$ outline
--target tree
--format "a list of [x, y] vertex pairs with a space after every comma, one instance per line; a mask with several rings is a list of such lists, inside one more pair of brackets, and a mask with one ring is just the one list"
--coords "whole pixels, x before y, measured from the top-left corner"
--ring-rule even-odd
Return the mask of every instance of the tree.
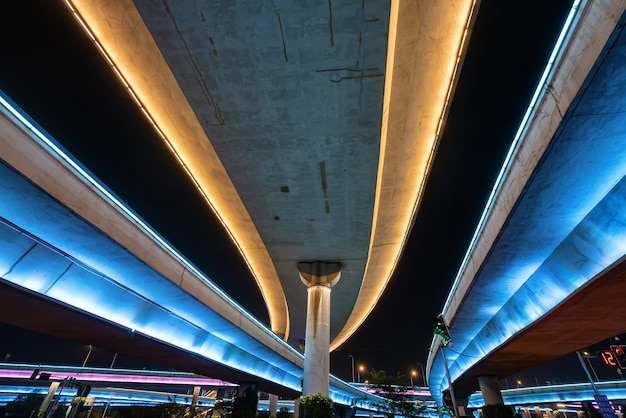
[[334, 405], [332, 399], [328, 396], [320, 394], [312, 394], [299, 397], [299, 402], [302, 418], [332, 418], [334, 415]]
[[384, 413], [387, 417], [391, 418], [397, 415], [409, 418], [419, 417], [426, 407], [418, 404], [420, 403], [414, 400], [409, 392], [410, 388], [404, 384], [407, 380], [406, 376], [399, 373], [395, 376], [388, 376], [385, 370], [377, 371], [373, 370], [371, 374], [370, 382], [368, 386], [378, 395], [387, 399], [387, 402], [373, 405], [381, 412]]
[[20, 395], [15, 399], [7, 403], [5, 411], [7, 416], [22, 417], [26, 417], [35, 416], [45, 396], [45, 395], [37, 392], [33, 392], [26, 395]]
[[257, 413], [258, 397], [257, 390], [255, 386], [250, 386], [244, 390], [243, 396], [239, 396], [234, 399], [232, 410], [232, 418], [255, 418]]
[[508, 406], [501, 404], [493, 404], [491, 405], [486, 405], [482, 407], [479, 411], [480, 416], [483, 418], [514, 418], [514, 413], [512, 408]]

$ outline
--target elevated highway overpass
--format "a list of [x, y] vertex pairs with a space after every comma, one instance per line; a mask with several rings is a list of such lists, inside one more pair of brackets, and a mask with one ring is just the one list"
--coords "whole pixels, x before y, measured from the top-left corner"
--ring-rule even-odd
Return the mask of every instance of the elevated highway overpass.
[[[71, 196], [62, 192], [65, 198], [80, 200], [83, 213], [115, 227], [111, 234], [124, 234], [125, 247], [74, 213], [6, 164], [0, 164], [0, 190], [3, 219], [0, 223], [1, 267], [3, 274], [0, 296], [2, 317], [13, 324], [71, 340], [80, 341], [182, 370], [187, 370], [235, 383], [254, 382], [261, 391], [296, 398], [301, 390], [304, 358], [301, 354], [244, 310], [154, 232], [71, 160], [4, 98], [0, 98], [2, 136], [14, 154], [36, 160], [37, 164], [28, 165], [31, 176], [38, 177], [54, 171], [52, 190], [72, 190]], [[338, 403], [347, 405], [364, 402], [368, 395], [331, 376], [330, 396]], [[134, 248], [159, 267], [151, 267], [132, 253], [129, 248]]]
[[[317, 357], [321, 371], [327, 351], [342, 344], [369, 315], [390, 277], [409, 233], [456, 82], [477, 3], [465, 0], [439, 6], [381, 1], [307, 5], [205, 4], [65, 1], [30, 7], [22, 2], [3, 10], [9, 39], [24, 41], [4, 45], [2, 150], [3, 292], [7, 322], [150, 357], [202, 373], [232, 373], [235, 381], [257, 379], [271, 392], [299, 393], [306, 359], [297, 351], [305, 345], [306, 301], [311, 287], [329, 287], [336, 281], [303, 283], [302, 262], [341, 265], [341, 280], [329, 304], [330, 319], [312, 323], [329, 329], [324, 355]], [[210, 278], [196, 264], [211, 268], [222, 260], [195, 244], [212, 235], [222, 236], [246, 268]], [[268, 320], [253, 318], [211, 280], [244, 298], [244, 293], [260, 293]], [[33, 74], [43, 56], [49, 72]], [[58, 35], [49, 48], [36, 41]], [[156, 216], [162, 220], [157, 232], [149, 226]], [[56, 98], [66, 103], [60, 115]], [[430, 42], [416, 42], [427, 35]]]
[[[3, 89], [2, 147], [3, 293], [7, 322], [120, 350], [206, 373], [233, 373], [236, 381], [258, 378], [268, 391], [297, 393], [301, 386], [306, 307], [307, 288], [299, 276], [301, 263], [330, 263], [341, 266], [341, 279], [329, 304], [330, 320], [313, 323], [329, 327], [328, 350], [342, 344], [370, 314], [391, 276], [410, 229], [455, 88], [477, 2], [464, 0], [440, 5], [381, 1], [271, 7], [251, 2], [237, 6], [205, 4], [65, 1], [30, 7], [25, 3], [7, 5], [2, 14], [10, 43], [3, 45]], [[216, 234], [236, 250], [244, 269], [209, 278], [203, 271], [222, 261], [196, 244]], [[260, 292], [268, 318], [255, 319], [212, 283], [213, 279], [243, 300], [246, 293]], [[48, 73], [38, 72], [43, 56]], [[54, 38], [50, 48], [37, 40]], [[149, 226], [160, 218], [159, 232]], [[189, 355], [177, 358], [178, 349]]]
[[[449, 325], [452, 342], [445, 350], [454, 392], [462, 400], [479, 388], [478, 377], [500, 379], [529, 367], [549, 361], [625, 331], [623, 297], [626, 291], [624, 279], [626, 160], [625, 112], [623, 96], [626, 72], [623, 5], [619, 2], [582, 2], [572, 12], [571, 26], [563, 33], [563, 46], [556, 50], [537, 91], [537, 99], [530, 108], [494, 190], [443, 311], [443, 316]], [[429, 384], [434, 397], [441, 400], [442, 391], [449, 387], [440, 337], [435, 336], [428, 362]]]
[[[304, 360], [297, 348], [304, 342], [306, 288], [298, 277], [298, 263], [321, 260], [341, 263], [341, 279], [332, 293], [329, 349], [338, 348], [370, 314], [392, 274], [417, 213], [438, 144], [445, 139], [449, 119], [480, 2], [373, 2], [357, 6], [265, 9], [253, 2], [238, 10], [225, 5], [214, 10], [163, 3], [69, 1], [48, 11], [73, 28], [83, 55], [119, 84], [107, 97], [95, 82], [73, 89], [50, 89], [34, 94], [17, 81], [4, 84], [5, 110], [2, 121], [2, 205], [4, 258], [2, 308], [11, 322], [140, 356], [233, 381], [256, 380], [267, 392], [297, 394]], [[575, 317], [598, 332], [575, 337], [573, 328], [549, 345], [543, 343], [557, 325], [571, 324], [577, 301], [597, 300], [591, 290], [619, 296], [621, 223], [619, 207], [622, 172], [620, 30], [623, 7], [619, 1], [578, 2], [572, 22], [517, 140], [444, 310], [455, 344], [449, 356], [451, 373], [461, 396], [475, 390], [477, 375], [510, 373], [620, 332], [618, 321], [598, 324], [600, 315]], [[179, 228], [217, 235], [207, 221], [214, 216], [240, 254], [253, 279], [237, 275], [219, 279], [224, 286], [259, 288], [268, 313], [267, 323], [248, 314], [195, 266], [203, 260], [197, 253], [191, 262], [176, 249], [194, 246], [178, 236], [175, 247], [149, 226], [150, 208], [171, 220], [161, 224], [175, 241]], [[72, 106], [82, 123], [63, 118], [54, 107], [54, 93], [93, 105], [94, 93], [112, 105], [98, 108], [102, 116]], [[447, 385], [437, 339], [428, 364], [430, 388], [436, 398]], [[334, 379], [335, 396], [355, 397], [353, 389]], [[140, 128], [123, 126], [132, 113], [146, 116]], [[185, 223], [192, 212], [202, 212], [208, 223]], [[566, 319], [540, 326], [546, 312]], [[23, 55], [7, 53], [7, 68]], [[118, 137], [125, 148], [110, 147], [108, 142]], [[608, 303], [596, 309], [606, 315]]]
[[[139, 304], [144, 328], [154, 319], [151, 328], [175, 336], [179, 325], [161, 327], [156, 317], [173, 313], [172, 301], [199, 309], [219, 292], [200, 276], [221, 262], [218, 251], [205, 253], [207, 237], [233, 249], [243, 268], [210, 278], [239, 298], [256, 293], [264, 302], [262, 322], [274, 333], [263, 344], [284, 340], [294, 349], [305, 345], [308, 288], [300, 275], [303, 263], [326, 263], [341, 267], [341, 278], [328, 304], [331, 320], [316, 323], [330, 328], [325, 350], [338, 348], [370, 314], [391, 276], [411, 226], [453, 94], [477, 2], [465, 0], [442, 5], [382, 1], [305, 5], [259, 6], [255, 1], [234, 5], [104, 1], [65, 1], [30, 7], [24, 3], [5, 7], [7, 38], [26, 42], [3, 45], [3, 91], [28, 117], [6, 116], [1, 158], [5, 163], [7, 193], [20, 193], [11, 187], [14, 169], [52, 198], [39, 209], [61, 202], [63, 215], [37, 223], [32, 212], [5, 203], [7, 229], [57, 252], [59, 258], [78, 262], [88, 276], [103, 277], [101, 296], [110, 291], [118, 295], [116, 319], [128, 329], [130, 315], [121, 306]], [[93, 300], [97, 292], [69, 292], [65, 305], [101, 314], [110, 299]], [[152, 268], [166, 279], [159, 286], [133, 275], [121, 254], [126, 250], [133, 263]], [[31, 145], [46, 150], [43, 154], [22, 147], [35, 137], [31, 123], [51, 133], [49, 143]], [[235, 306], [228, 321], [248, 331], [260, 325]], [[125, 201], [131, 209], [100, 213], [101, 195], [106, 199]], [[28, 244], [21, 255], [8, 261], [4, 276], [18, 276], [14, 263], [27, 262]], [[207, 336], [191, 333], [177, 339], [195, 347]], [[85, 255], [88, 246], [95, 252], [106, 247], [115, 257], [99, 254], [99, 261]], [[67, 152], [52, 163], [45, 154], [56, 147]], [[144, 238], [145, 226], [160, 221], [159, 231]], [[58, 277], [35, 291], [47, 295], [57, 283]], [[43, 56], [49, 72], [33, 74]], [[35, 40], [57, 36], [50, 49]], [[172, 259], [169, 248], [180, 249], [185, 257]], [[288, 386], [299, 388], [299, 379], [292, 373]], [[84, 173], [94, 173], [95, 181], [84, 184]], [[62, 97], [66, 106], [60, 115], [56, 99]], [[166, 294], [156, 308], [150, 300]], [[335, 279], [317, 287], [330, 287]]]

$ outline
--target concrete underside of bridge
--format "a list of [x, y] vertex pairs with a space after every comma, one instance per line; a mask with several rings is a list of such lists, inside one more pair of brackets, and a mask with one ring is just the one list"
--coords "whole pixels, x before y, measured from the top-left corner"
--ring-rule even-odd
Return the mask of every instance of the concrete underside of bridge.
[[626, 292], [626, 262], [622, 261], [571, 297], [564, 303], [494, 352], [484, 361], [479, 363], [454, 382], [454, 391], [463, 398], [478, 390], [478, 377], [482, 375], [494, 375], [502, 378], [550, 361], [614, 336], [626, 332], [626, 306], [624, 299]]
[[[304, 258], [326, 259], [330, 258], [334, 260], [345, 258], [349, 261], [343, 264], [348, 267], [342, 272], [342, 282], [337, 288], [333, 301], [335, 309], [333, 318], [338, 320], [331, 333], [336, 336], [355, 304], [356, 293], [361, 285], [358, 274], [351, 274], [365, 266], [363, 251], [358, 254], [348, 251], [357, 248], [363, 250], [366, 244], [354, 245], [354, 240], [370, 240], [370, 226], [363, 227], [361, 217], [371, 220], [373, 206], [370, 199], [374, 193], [371, 182], [374, 177], [375, 164], [374, 160], [378, 157], [378, 143], [371, 138], [378, 138], [380, 127], [371, 120], [381, 115], [371, 109], [380, 109], [380, 98], [374, 94], [375, 105], [370, 109], [364, 108], [361, 98], [372, 93], [368, 88], [380, 91], [380, 77], [375, 73], [364, 73], [360, 67], [356, 80], [349, 75], [356, 71], [353, 66], [331, 66], [324, 61], [319, 66], [309, 65], [308, 70], [315, 74], [314, 79], [323, 84], [323, 90], [316, 90], [316, 86], [301, 86], [293, 81], [300, 75], [289, 72], [285, 78], [278, 69], [294, 64], [294, 55], [291, 55], [291, 43], [281, 43], [280, 25], [288, 20], [297, 21], [297, 16], [275, 10], [263, 10], [264, 15], [274, 31], [272, 41], [266, 44], [252, 36], [252, 40], [258, 41], [260, 45], [252, 44], [238, 52], [233, 46], [240, 45], [241, 40], [232, 38], [233, 27], [221, 27], [219, 22], [213, 22], [219, 34], [211, 37], [215, 44], [215, 49], [207, 49], [197, 48], [198, 57], [205, 60], [211, 71], [190, 77], [182, 87], [196, 105], [194, 109], [185, 108], [184, 116], [193, 119], [197, 116], [202, 124], [195, 133], [202, 139], [208, 132], [217, 139], [216, 146], [222, 150], [226, 164], [230, 166], [230, 170], [238, 175], [233, 179], [242, 195], [257, 196], [268, 196], [268, 201], [250, 199], [247, 203], [253, 210], [252, 215], [267, 241], [275, 244], [276, 252], [273, 257], [281, 276], [282, 286], [293, 286], [286, 290], [287, 297], [291, 299], [293, 330], [291, 343], [295, 345], [302, 336], [305, 287], [297, 280], [296, 263]], [[186, 35], [192, 33], [194, 28], [206, 35], [206, 20], [202, 19], [202, 10], [190, 12], [172, 10], [165, 7], [152, 16], [148, 10], [149, 2], [136, 2], [152, 22], [151, 27], [168, 60], [175, 63], [174, 69], [182, 74], [191, 68], [179, 63], [187, 58], [180, 51], [167, 43], [166, 39], [174, 39], [182, 45], [189, 40], [196, 42], [195, 34], [188, 39], [184, 36], [178, 36], [175, 26], [160, 27], [164, 21], [175, 22], [194, 21]], [[111, 161], [122, 161], [117, 159], [108, 160], [100, 157], [97, 152], [92, 157], [94, 171], [98, 170], [104, 174], [114, 172], [110, 178], [121, 183], [131, 183], [130, 192], [126, 189], [129, 199], [136, 198], [133, 187], [139, 189], [147, 177], [158, 172], [160, 168], [156, 162], [145, 162], [145, 150], [151, 140], [153, 148], [157, 142], [156, 136], [153, 132], [151, 137], [145, 136], [146, 143], [141, 143], [139, 138], [132, 138], [135, 146], [125, 162], [126, 171], [111, 170]], [[255, 91], [250, 85], [243, 83], [252, 80], [259, 86], [267, 88], [272, 86], [275, 77], [279, 77], [280, 82], [284, 81], [289, 88], [302, 89], [306, 100], [305, 104], [283, 100], [289, 93], [274, 91], [270, 88], [248, 102], [250, 92]], [[427, 95], [420, 88], [431, 84], [431, 77], [439, 73], [440, 65], [422, 70], [429, 76], [422, 78], [416, 76], [413, 84], [400, 93], [399, 103], [408, 98], [418, 101]], [[34, 318], [31, 314], [27, 322], [15, 318], [16, 324], [50, 332], [57, 332], [61, 335], [69, 337], [75, 336], [70, 329], [58, 324], [48, 318], [43, 318], [48, 327], [41, 326], [41, 318]], [[374, 36], [384, 34], [384, 22], [378, 20], [378, 11], [367, 16], [361, 14], [357, 20], [346, 11], [343, 17], [346, 28], [353, 26], [356, 21], [375, 31]], [[323, 128], [312, 143], [303, 140], [312, 128], [291, 114], [296, 110], [308, 111], [309, 107], [314, 107], [319, 113], [313, 114], [314, 126]], [[414, 142], [403, 142], [389, 147], [389, 153], [393, 152], [397, 161], [409, 166], [416, 165], [408, 159], [406, 151], [419, 148]], [[183, 177], [178, 166], [178, 174], [170, 179], [160, 175], [162, 183], [152, 187], [153, 198], [166, 189], [170, 191], [181, 185], [174, 181]], [[229, 68], [220, 68], [220, 64], [209, 60], [225, 56], [223, 52], [230, 49], [235, 50], [237, 58], [234, 66], [235, 72], [229, 73]], [[339, 138], [350, 151], [346, 153], [335, 149], [334, 137], [327, 133], [330, 128], [328, 121], [339, 124], [339, 131], [347, 135]], [[529, 360], [533, 357], [534, 363], [562, 352], [560, 348], [552, 351], [544, 344], [538, 344], [535, 349], [535, 356], [519, 357]], [[421, 130], [420, 121], [416, 121], [400, 112], [396, 123], [398, 131], [402, 131], [406, 128]], [[190, 366], [189, 359], [177, 360], [173, 354], [169, 352], [160, 359], [168, 365]], [[434, 47], [425, 51], [419, 50], [412, 53], [398, 54], [405, 58], [426, 56], [430, 54], [436, 55], [442, 51]], [[277, 115], [271, 112], [277, 112], [280, 117], [292, 122], [286, 124], [289, 128], [296, 127], [301, 130], [289, 133], [281, 132], [279, 124], [275, 123]], [[219, 184], [216, 191], [231, 198], [236, 195], [228, 180]], [[323, 37], [325, 41], [330, 40], [326, 16], [323, 24], [318, 22], [314, 33]], [[399, 169], [390, 176], [390, 182], [399, 184], [410, 178], [415, 181], [414, 175], [401, 176], [403, 170]], [[313, 226], [321, 224], [320, 220], [340, 214], [349, 218], [347, 223], [345, 217], [340, 217], [320, 227], [321, 236], [312, 230]], [[149, 340], [142, 342], [141, 348], [128, 354], [141, 354], [145, 359], [153, 342]], [[301, 253], [302, 247], [297, 251], [290, 246], [303, 243], [310, 245], [312, 241], [319, 247], [310, 252]], [[382, 70], [383, 65], [379, 59], [385, 46], [381, 44], [381, 40], [377, 38], [373, 51], [378, 58], [376, 62]], [[328, 182], [332, 177], [332, 182], [326, 184], [339, 185], [330, 192], [330, 198], [327, 205], [324, 198], [324, 179]], [[524, 351], [524, 346], [502, 346], [503, 353], [520, 353]], [[473, 135], [484, 135], [484, 127], [473, 124], [462, 125], [472, 130]], [[513, 372], [514, 367], [523, 367], [529, 363], [515, 361], [515, 366], [490, 369], [505, 372]], [[345, 102], [336, 99], [332, 89], [343, 89], [347, 91]], [[358, 126], [357, 134], [346, 134], [352, 130], [342, 125], [346, 119]], [[299, 159], [291, 158], [296, 147], [303, 146], [306, 152]], [[197, 203], [195, 210], [208, 209], [202, 199], [185, 201]], [[227, 17], [236, 23], [241, 23], [241, 19], [236, 15], [229, 14], [228, 6], [224, 6]], [[265, 102], [277, 97], [281, 105], [276, 110]], [[492, 113], [485, 111], [489, 115], [485, 124], [491, 126], [498, 122]], [[239, 99], [244, 103], [236, 103], [233, 92], [243, 89], [244, 95]], [[230, 130], [236, 140], [231, 143], [220, 130]], [[214, 160], [202, 160], [203, 169], [212, 169]], [[78, 144], [84, 143], [85, 133], [81, 132], [73, 138]], [[167, 207], [181, 205], [176, 199], [171, 198], [163, 205]], [[223, 78], [219, 80], [210, 78], [213, 70], [220, 70]], [[152, 78], [146, 75], [149, 84], [161, 80], [161, 75], [158, 74]], [[278, 55], [266, 61], [267, 55], [265, 51], [269, 48]], [[7, 301], [8, 306], [21, 313], [24, 308]], [[419, 107], [411, 109], [408, 113], [421, 115], [424, 109]], [[231, 106], [231, 114], [223, 112], [226, 106], [216, 106], [217, 102]], [[202, 228], [202, 232], [214, 233], [203, 225], [192, 225], [192, 228]], [[99, 337], [95, 335], [85, 334], [82, 338], [83, 342]], [[235, 113], [235, 104], [242, 104], [244, 111], [240, 114]], [[263, 140], [255, 137], [261, 132], [269, 134], [269, 139]], [[410, 15], [405, 13], [405, 25], [413, 25]], [[107, 137], [100, 145], [104, 144], [101, 153], [110, 147]], [[138, 48], [129, 50], [132, 57], [138, 50], [143, 54], [146, 50]], [[298, 27], [292, 27], [296, 36], [304, 36]], [[322, 102], [314, 105], [307, 99], [316, 97]], [[406, 68], [412, 68], [420, 63], [407, 61]], [[335, 112], [344, 111], [351, 117], [345, 119]], [[250, 122], [259, 122], [260, 115], [264, 115], [268, 118], [253, 126]], [[333, 106], [324, 107], [328, 98], [333, 98]], [[111, 140], [123, 131], [119, 129], [111, 133]], [[354, 58], [351, 54], [343, 50], [339, 53], [346, 53], [345, 60]], [[96, 52], [91, 51], [89, 56], [95, 60], [99, 59]], [[239, 160], [241, 150], [246, 151], [246, 159]], [[302, 57], [309, 58], [314, 55], [304, 50]], [[132, 342], [122, 335], [115, 335], [124, 342]], [[337, 237], [330, 247], [328, 236]], [[417, 41], [413, 44], [425, 47], [433, 47]], [[149, 163], [155, 164], [151, 171], [145, 170]], [[353, 113], [364, 109], [366, 111], [357, 117]], [[39, 305], [31, 300], [22, 300], [45, 308], [45, 304]], [[434, 25], [438, 30], [445, 31], [445, 26]], [[65, 311], [58, 310], [59, 317], [64, 318]], [[193, 51], [189, 50], [189, 60], [193, 61]], [[102, 127], [103, 123], [100, 119], [94, 126]], [[470, 370], [467, 374], [471, 377], [478, 374]], [[105, 14], [110, 17], [122, 16], [114, 13]], [[246, 376], [239, 376], [236, 381], [246, 380]], [[428, 33], [429, 26], [425, 26], [420, 29]], [[305, 179], [295, 187], [296, 179]], [[466, 386], [462, 379], [458, 384], [462, 388]], [[412, 42], [415, 38], [405, 38], [406, 43]], [[159, 361], [158, 353], [150, 360]], [[385, 193], [392, 195], [392, 189], [386, 189]], [[123, 347], [110, 347], [121, 352]], [[327, 14], [326, 10], [316, 10], [321, 14]], [[261, 31], [263, 27], [256, 27], [252, 31]], [[201, 372], [205, 369], [194, 368], [195, 372]], [[124, 110], [131, 112], [133, 104]], [[86, 326], [80, 326], [81, 332], [85, 332]], [[268, 162], [263, 159], [269, 156], [273, 158]], [[508, 135], [501, 142], [510, 141]], [[348, 197], [355, 197], [348, 205]], [[488, 369], [481, 369], [480, 373], [487, 373]], [[53, 108], [49, 103], [42, 107]], [[195, 82], [200, 82], [200, 87], [196, 88]], [[232, 115], [232, 120], [222, 118]], [[254, 173], [246, 179], [243, 175]], [[288, 68], [296, 73], [304, 67], [295, 70]], [[255, 143], [259, 148], [250, 149]], [[208, 141], [200, 147], [208, 147]], [[92, 324], [86, 320], [82, 325]], [[331, 78], [339, 73], [340, 78]], [[285, 56], [284, 44], [288, 48]], [[363, 141], [367, 147], [359, 146]], [[492, 355], [497, 359], [498, 351]], [[348, 44], [354, 44], [351, 37]], [[488, 51], [497, 56], [498, 52]], [[420, 35], [411, 30], [414, 36]], [[56, 131], [66, 133], [65, 129]], [[153, 68], [143, 67], [146, 71]], [[361, 220], [352, 218], [357, 215]], [[511, 92], [515, 86], [509, 86]], [[40, 101], [34, 99], [31, 104]], [[420, 86], [420, 79], [425, 85]], [[81, 151], [80, 147], [76, 146], [76, 150]], [[119, 106], [117, 100], [112, 102]], [[180, 369], [189, 370], [187, 366]], [[131, 172], [132, 176], [124, 177]], [[394, 242], [399, 245], [400, 239]], [[171, 196], [179, 196], [173, 192]], [[179, 212], [163, 212], [169, 214]], [[483, 300], [488, 300], [490, 294]], [[250, 280], [249, 285], [255, 284]], [[350, 65], [355, 61], [348, 61]], [[262, 176], [255, 175], [260, 172]]]
[[[184, 234], [192, 232], [198, 242], [215, 233], [211, 221], [229, 229], [216, 239], [233, 240], [254, 277], [229, 271], [216, 280], [229, 286], [236, 299], [244, 286], [261, 286], [273, 331], [297, 347], [304, 336], [306, 289], [298, 279], [297, 262], [324, 260], [342, 263], [341, 282], [332, 290], [330, 335], [336, 346], [349, 337], [371, 311], [392, 273], [415, 213], [448, 97], [454, 86], [455, 67], [464, 58], [461, 40], [469, 23], [472, 0], [438, 3], [402, 1], [394, 16], [400, 36], [392, 36], [390, 2], [385, 0], [303, 5], [287, 2], [279, 8], [250, 1], [233, 8], [232, 4], [124, 1], [89, 2], [76, 0], [30, 10], [21, 3], [5, 14], [9, 29], [29, 46], [23, 48], [7, 46], [7, 61], [15, 65], [6, 72], [7, 87], [16, 101], [91, 171], [124, 189], [123, 199], [146, 209], [140, 216], [168, 219], [161, 225], [202, 263], [214, 255], [201, 254]], [[112, 239], [128, 238], [126, 228], [104, 218], [93, 220], [73, 187], [57, 187], [56, 172], [27, 177]], [[18, 170], [41, 165], [32, 155], [7, 145], [0, 156]], [[127, 249], [157, 270], [164, 266], [151, 244]], [[52, 49], [31, 38], [48, 39], [66, 29], [66, 47], [51, 41]], [[36, 67], [45, 56], [48, 73], [19, 77], [22, 72]], [[81, 246], [81, 240], [56, 225], [65, 244]], [[117, 89], [101, 103], [99, 94], [113, 84]], [[62, 97], [72, 104], [60, 111], [53, 98]], [[48, 326], [47, 331], [67, 335], [66, 330]], [[202, 299], [205, 289], [195, 288], [194, 298]], [[386, 64], [395, 51], [393, 72]], [[82, 30], [88, 27], [99, 45]], [[42, 90], [30, 87], [43, 79]], [[143, 289], [154, 295], [151, 282]], [[20, 88], [13, 79], [27, 80]], [[126, 126], [129, 119], [138, 125]]]
[[[462, 0], [438, 3], [388, 0], [268, 5], [250, 1], [235, 5], [217, 2], [71, 1], [30, 9], [21, 3], [4, 12], [13, 35], [25, 40], [50, 37], [52, 49], [39, 42], [27, 42], [23, 48], [7, 46], [7, 92], [85, 166], [149, 222], [161, 223], [163, 235], [201, 267], [221, 262], [202, 241], [228, 239], [243, 269], [208, 275], [236, 299], [261, 290], [272, 330], [298, 348], [304, 337], [307, 291], [298, 278], [298, 261], [335, 261], [342, 264], [341, 277], [331, 296], [330, 349], [338, 348], [371, 312], [392, 273], [417, 210], [450, 94], [454, 92], [456, 68], [464, 59], [463, 39], [474, 1]], [[46, 56], [47, 74], [21, 75], [39, 64], [38, 56]], [[78, 104], [57, 114], [56, 95]], [[65, 30], [66, 46], [54, 35]], [[13, 79], [28, 80], [21, 87]], [[50, 21], [59, 27], [50, 31]]]

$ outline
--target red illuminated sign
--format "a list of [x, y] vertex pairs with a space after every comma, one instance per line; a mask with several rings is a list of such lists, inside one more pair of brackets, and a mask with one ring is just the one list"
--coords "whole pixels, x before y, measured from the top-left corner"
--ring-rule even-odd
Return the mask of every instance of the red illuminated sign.
[[617, 366], [617, 362], [615, 356], [615, 355], [612, 350], [602, 350], [600, 353], [601, 357], [605, 364], [612, 366]]
[[611, 345], [609, 350], [603, 350], [599, 352], [603, 361], [606, 365], [617, 367], [621, 369], [626, 369], [626, 345]]

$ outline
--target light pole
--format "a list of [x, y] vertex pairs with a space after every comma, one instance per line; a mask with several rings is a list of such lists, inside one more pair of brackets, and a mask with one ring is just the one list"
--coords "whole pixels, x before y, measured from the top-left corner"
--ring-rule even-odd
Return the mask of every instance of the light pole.
[[441, 351], [448, 383], [453, 409], [454, 416], [458, 416], [458, 410], [455, 396], [451, 378], [448, 365], [447, 360], [445, 353], [445, 346], [441, 344]]
[[361, 365], [359, 365], [358, 370], [358, 383], [361, 383], [361, 371], [365, 370], [363, 369], [365, 368]]
[[414, 382], [413, 378], [416, 374], [416, 371], [415, 370], [411, 370], [410, 377], [411, 386], [413, 387], [414, 386]]
[[440, 345], [442, 357], [449, 387], [449, 390], [451, 398], [454, 416], [458, 416], [459, 411], [458, 410], [455, 396], [452, 381], [450, 374], [446, 356], [445, 351], [446, 346], [450, 343], [451, 339], [451, 335], [447, 324], [442, 313], [437, 318], [437, 324], [434, 333], [440, 336]]
[[115, 353], [115, 354], [110, 365], [111, 370], [112, 369], [117, 357], [118, 353]]
[[591, 357], [587, 351], [582, 352], [582, 356], [585, 360], [586, 358], [587, 363], [591, 369], [595, 378], [595, 380], [599, 382], [600, 380], [590, 360]]
[[92, 351], [92, 345], [89, 345], [89, 350], [86, 356], [82, 365], [82, 367], [85, 367], [86, 364]]
[[581, 354], [579, 351], [575, 351], [578, 357], [584, 371], [587, 376], [593, 390], [596, 395], [600, 394], [590, 374]]
[[420, 368], [422, 381], [423, 385], [423, 387], [425, 387], [427, 386], [425, 372], [424, 373], [424, 368], [423, 364], [418, 362], [417, 364], [418, 364]]
[[354, 356], [352, 355], [348, 355], [351, 359], [351, 363], [352, 379], [352, 383], [356, 382], [355, 381], [355, 363]]

